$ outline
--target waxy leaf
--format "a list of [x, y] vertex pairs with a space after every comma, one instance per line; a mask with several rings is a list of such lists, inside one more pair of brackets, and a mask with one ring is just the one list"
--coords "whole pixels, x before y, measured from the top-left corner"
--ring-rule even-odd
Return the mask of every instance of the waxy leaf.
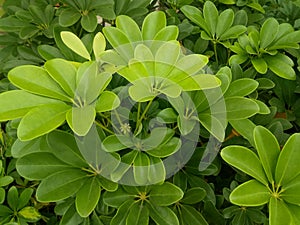
[[29, 180], [41, 180], [46, 178], [54, 173], [71, 168], [71, 166], [66, 164], [60, 160], [51, 153], [45, 152], [35, 152], [37, 153], [32, 153], [24, 156], [18, 159], [16, 166], [18, 173], [22, 175], [24, 177]]
[[285, 224], [294, 225], [292, 215], [287, 206], [283, 200], [272, 197], [270, 200], [269, 207], [269, 214], [270, 212], [269, 219], [269, 224], [272, 225], [278, 225]]
[[233, 203], [237, 205], [244, 206], [258, 206], [263, 205], [269, 202], [271, 197], [271, 194], [267, 186], [264, 185], [256, 180], [251, 180], [242, 184], [235, 189], [234, 189], [230, 195], [230, 201]]
[[188, 205], [184, 205], [182, 206], [181, 207], [181, 212], [182, 218], [184, 222], [185, 225], [209, 225], [205, 219], [199, 211], [193, 207]]
[[76, 35], [71, 32], [66, 31], [62, 31], [61, 33], [61, 37], [65, 45], [67, 46], [73, 51], [84, 58], [88, 60], [91, 60], [90, 54], [83, 43]]
[[19, 66], [11, 70], [8, 75], [9, 80], [16, 86], [27, 91], [35, 94], [44, 96], [57, 99], [64, 101], [70, 102], [70, 98], [63, 90], [59, 85], [59, 84], [55, 82], [45, 69], [36, 66], [30, 65], [22, 65], [24, 66]]
[[152, 40], [160, 30], [166, 27], [166, 18], [165, 14], [161, 11], [154, 11], [146, 16], [143, 23], [142, 28], [142, 35], [144, 40]]
[[124, 15], [119, 15], [116, 20], [116, 27], [123, 31], [126, 36], [128, 37], [131, 42], [138, 42], [142, 41], [142, 37], [141, 32], [138, 26], [134, 20], [128, 16]]
[[247, 148], [242, 146], [236, 146], [232, 145], [224, 148], [221, 152], [221, 156], [226, 162], [244, 172], [249, 175], [253, 177], [265, 185], [269, 185], [264, 171], [261, 163], [258, 157], [254, 152]]
[[98, 32], [95, 36], [93, 40], [93, 51], [96, 59], [97, 61], [100, 57], [101, 53], [103, 53], [106, 47], [106, 43], [104, 35], [100, 32]]
[[22, 90], [14, 90], [12, 91], [8, 91], [0, 94], [0, 105], [6, 107], [0, 107], [0, 121], [4, 121], [11, 120], [22, 117], [32, 109], [35, 107], [40, 106], [46, 104], [55, 103], [59, 101], [53, 99], [41, 97], [42, 96], [35, 95]]
[[179, 223], [178, 219], [176, 215], [170, 208], [162, 206], [157, 206], [153, 204], [149, 203], [151, 204], [147, 204], [149, 207], [150, 217], [154, 220], [156, 224], [163, 225], [179, 225]]
[[135, 225], [148, 225], [149, 223], [149, 211], [147, 207], [143, 204], [139, 203], [141, 202], [136, 202], [130, 209], [130, 211], [126, 220], [126, 224]]
[[299, 175], [289, 183], [285, 185], [282, 186], [282, 188], [283, 192], [280, 195], [280, 196], [283, 200], [292, 204], [299, 205], [300, 205], [300, 196], [299, 192], [300, 184], [300, 177]]
[[101, 191], [101, 187], [99, 183], [98, 182], [96, 177], [94, 177], [87, 180], [76, 194], [76, 200], [75, 202], [77, 211], [81, 217], [86, 217], [90, 215], [95, 208], [99, 200]]
[[261, 126], [256, 126], [253, 133], [255, 145], [260, 159], [265, 172], [268, 179], [270, 183], [274, 183], [275, 170], [278, 157], [280, 153], [280, 148], [276, 138], [275, 137], [270, 131], [265, 128]]
[[58, 127], [63, 124], [66, 119], [66, 113], [70, 110], [70, 106], [62, 102], [60, 102], [53, 104], [49, 104], [38, 107], [32, 110], [27, 114], [22, 119], [18, 128], [17, 132], [19, 139], [23, 141], [30, 140], [43, 135], [52, 131]]
[[278, 185], [283, 185], [287, 184], [300, 174], [299, 166], [300, 158], [300, 153], [299, 149], [300, 141], [300, 134], [295, 133], [291, 136], [286, 143], [281, 151], [281, 152], [278, 159], [275, 174], [275, 180]]
[[274, 41], [277, 36], [278, 31], [279, 29], [279, 25], [278, 21], [274, 18], [268, 18], [263, 24], [261, 28], [260, 35], [260, 47], [262, 48], [266, 48]]
[[72, 196], [74, 194], [78, 191], [85, 182], [87, 179], [87, 173], [82, 171], [78, 169], [69, 169], [67, 170], [63, 170], [59, 172], [55, 173], [43, 180], [40, 184], [37, 189], [36, 196], [39, 202], [53, 202], [62, 200]]
[[215, 36], [216, 28], [218, 20], [218, 11], [215, 5], [210, 1], [206, 1], [203, 8], [203, 15], [209, 29], [211, 37], [213, 37]]
[[131, 208], [135, 203], [134, 200], [130, 199], [125, 202], [118, 208], [117, 212], [113, 218], [112, 219], [110, 223], [110, 225], [127, 225], [126, 221], [127, 219], [128, 214]]
[[258, 82], [252, 79], [248, 78], [244, 78], [233, 81], [231, 84], [230, 84], [228, 89], [227, 90], [224, 95], [224, 97], [236, 96], [240, 96], [242, 97], [250, 94], [254, 91], [255, 91], [259, 84]]
[[151, 202], [152, 203], [159, 206], [167, 206], [179, 201], [183, 196], [184, 193], [183, 192], [180, 188], [171, 183], [167, 182], [163, 183], [165, 184], [160, 185], [156, 185], [152, 187], [149, 195], [149, 199]]

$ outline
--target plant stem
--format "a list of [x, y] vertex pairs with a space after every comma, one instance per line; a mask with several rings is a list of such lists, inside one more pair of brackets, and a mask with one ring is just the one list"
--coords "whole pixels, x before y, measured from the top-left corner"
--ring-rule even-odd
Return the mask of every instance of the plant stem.
[[111, 134], [114, 134], [114, 132], [110, 130], [102, 124], [100, 122], [96, 121], [95, 120], [95, 124], [102, 128], [104, 130]]
[[139, 119], [138, 121], [137, 119], [137, 121], [134, 133], [135, 135], [136, 133], [137, 132], [139, 127], [141, 124], [141, 123], [150, 107], [153, 101], [153, 99], [149, 101], [145, 109]]
[[215, 42], [213, 42], [214, 51], [215, 55], [216, 62], [218, 65], [218, 58], [217, 47], [217, 43]]

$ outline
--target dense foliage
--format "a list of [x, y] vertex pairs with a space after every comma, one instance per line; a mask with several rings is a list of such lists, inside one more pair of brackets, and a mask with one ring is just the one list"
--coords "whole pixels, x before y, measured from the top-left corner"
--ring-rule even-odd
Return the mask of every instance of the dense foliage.
[[300, 88], [299, 84], [300, 58], [300, 0], [101, 0], [5, 0], [1, 2], [0, 39], [0, 225], [34, 224], [61, 225], [227, 225], [300, 225], [300, 134]]

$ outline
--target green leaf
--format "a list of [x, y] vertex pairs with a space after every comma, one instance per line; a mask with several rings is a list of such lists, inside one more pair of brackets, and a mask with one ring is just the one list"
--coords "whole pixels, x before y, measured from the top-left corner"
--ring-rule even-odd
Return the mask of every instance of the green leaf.
[[23, 190], [19, 197], [19, 199], [17, 209], [19, 210], [25, 207], [29, 202], [32, 196], [34, 190], [31, 188], [27, 188]]
[[118, 28], [124, 32], [124, 33], [128, 38], [131, 42], [141, 42], [142, 40], [142, 36], [139, 27], [133, 19], [128, 16], [124, 15], [119, 15], [116, 20], [116, 24], [117, 28]]
[[112, 219], [110, 223], [110, 225], [127, 225], [126, 221], [127, 219], [128, 214], [130, 211], [131, 207], [135, 204], [134, 200], [130, 199], [125, 202], [118, 208], [117, 212], [113, 218]]
[[69, 27], [76, 23], [81, 17], [81, 15], [79, 11], [75, 10], [72, 8], [67, 8], [63, 10], [59, 16], [59, 24], [64, 27]]
[[188, 205], [182, 205], [181, 208], [181, 214], [185, 225], [209, 225], [205, 219], [199, 211], [193, 207]]
[[42, 216], [35, 207], [28, 206], [24, 208], [19, 211], [18, 214], [19, 215], [23, 218], [28, 222], [35, 222], [39, 221], [42, 217]]
[[282, 190], [283, 190], [281, 194], [280, 195], [281, 198], [285, 201], [292, 204], [299, 205], [300, 203], [300, 196], [299, 192], [300, 184], [300, 176], [298, 175], [297, 177], [292, 180], [291, 181], [291, 182], [287, 184], [282, 186]]
[[275, 174], [275, 179], [277, 184], [280, 185], [284, 185], [290, 182], [291, 181], [300, 174], [299, 166], [298, 162], [300, 161], [300, 154], [298, 146], [300, 145], [300, 134], [296, 133], [295, 132], [288, 140], [281, 151], [281, 152], [278, 159]]
[[247, 148], [242, 146], [237, 146], [231, 145], [233, 146], [228, 146], [224, 148], [221, 152], [221, 157], [222, 157], [224, 161], [253, 177], [265, 185], [269, 185], [261, 163], [258, 157], [254, 152]]
[[9, 207], [15, 211], [17, 209], [19, 197], [17, 196], [19, 195], [16, 186], [13, 186], [8, 190], [7, 195], [7, 203]]
[[156, 185], [152, 187], [150, 192], [149, 195], [149, 201], [154, 204], [158, 206], [167, 206], [177, 202], [182, 198], [184, 193], [183, 192], [180, 188], [171, 183], [167, 182], [163, 183], [165, 184], [160, 185]]
[[203, 8], [203, 15], [209, 29], [211, 36], [213, 37], [215, 36], [216, 28], [218, 21], [218, 15], [219, 17], [218, 11], [215, 5], [210, 1], [206, 1]]
[[226, 92], [225, 91], [224, 97], [236, 96], [240, 96], [242, 97], [250, 94], [256, 90], [259, 84], [258, 82], [252, 79], [248, 78], [241, 78], [243, 79], [239, 79], [232, 82]]
[[98, 24], [97, 18], [96, 14], [92, 11], [89, 11], [91, 12], [87, 12], [89, 13], [85, 15], [82, 15], [81, 22], [82, 28], [89, 32], [94, 32]]
[[98, 32], [95, 36], [93, 40], [93, 50], [96, 60], [99, 60], [101, 53], [103, 53], [105, 51], [106, 45], [106, 41], [104, 35], [100, 32]]
[[71, 166], [80, 168], [87, 167], [87, 163], [82, 156], [81, 153], [78, 148], [78, 142], [75, 141], [74, 135], [63, 131], [60, 131], [56, 130], [56, 131], [49, 133], [46, 138], [47, 138], [47, 142], [51, 152], [53, 154], [62, 161]]
[[150, 160], [146, 153], [140, 152], [136, 157], [133, 164], [133, 170], [134, 178], [137, 184], [142, 186], [143, 185], [147, 185], [148, 181], [149, 172], [150, 166]]
[[244, 119], [240, 120], [231, 120], [230, 123], [236, 131], [249, 141], [252, 146], [255, 146], [254, 142], [253, 133], [255, 127], [256, 127], [254, 123], [251, 120], [247, 119]]
[[157, 33], [153, 39], [159, 41], [167, 41], [176, 40], [179, 34], [179, 30], [177, 26], [173, 25], [169, 25], [169, 26], [163, 28]]
[[66, 118], [66, 114], [69, 109], [70, 111], [70, 107], [66, 104], [61, 102], [62, 103], [49, 104], [45, 105], [35, 108], [25, 115], [21, 121], [19, 125], [17, 133], [20, 140], [24, 141], [33, 139], [37, 137], [41, 136], [52, 131], [61, 125], [62, 125]]
[[180, 139], [176, 138], [173, 138], [165, 144], [158, 144], [160, 142], [157, 142], [157, 143], [158, 146], [153, 149], [145, 151], [148, 153], [146, 154], [148, 154], [155, 157], [162, 158], [172, 155], [179, 150], [181, 146], [181, 142]]
[[[105, 192], [103, 196], [103, 200], [106, 205], [113, 207], [118, 208], [125, 202], [129, 200], [134, 198], [135, 196], [135, 194], [131, 194], [125, 191], [124, 190], [124, 189], [120, 187], [119, 189], [114, 192]], [[139, 192], [135, 193], [138, 194], [138, 193]]]
[[116, 108], [120, 105], [120, 100], [116, 94], [110, 91], [104, 91], [100, 96], [96, 103], [96, 111], [99, 112], [103, 112], [110, 111]]
[[0, 179], [0, 187], [4, 187], [8, 185], [14, 181], [14, 178], [10, 176], [1, 176]]
[[160, 184], [164, 182], [166, 178], [166, 170], [163, 162], [161, 159], [154, 157], [149, 156], [150, 162], [150, 166], [149, 170], [148, 181], [152, 184]]
[[247, 29], [245, 26], [241, 25], [236, 25], [232, 27], [231, 27], [222, 34], [219, 39], [221, 40], [219, 41], [223, 41], [225, 40], [237, 38], [248, 30]]
[[288, 57], [281, 54], [278, 54], [274, 56], [265, 56], [265, 59], [271, 71], [275, 73], [277, 75], [285, 79], [291, 80], [295, 80], [296, 79], [296, 75], [294, 70], [291, 65], [286, 62], [286, 57]]
[[82, 171], [78, 169], [69, 169], [67, 170], [63, 170], [59, 172], [55, 173], [43, 180], [40, 184], [37, 189], [36, 196], [39, 202], [54, 202], [62, 200], [67, 198], [71, 196], [77, 192], [85, 182], [87, 179], [87, 173]]
[[[260, 109], [256, 102], [250, 99], [242, 97], [227, 97], [229, 98], [225, 98], [226, 107], [227, 115], [227, 119], [230, 120], [234, 120], [245, 119], [250, 117], [254, 115], [259, 112]], [[219, 112], [222, 113], [224, 112]]]
[[13, 212], [10, 208], [6, 206], [1, 204], [0, 207], [0, 215], [1, 217], [5, 217], [9, 216], [13, 214]]
[[57, 172], [71, 168], [71, 167], [60, 160], [51, 153], [45, 152], [35, 152], [37, 153], [32, 153], [24, 156], [18, 159], [16, 165], [17, 170], [20, 175], [29, 180], [41, 180]]
[[201, 201], [205, 198], [206, 194], [206, 190], [200, 187], [194, 187], [189, 189], [184, 193], [184, 195], [180, 202], [184, 204], [191, 204], [189, 205], [195, 204]]
[[279, 29], [279, 25], [278, 21], [274, 18], [268, 18], [263, 24], [260, 31], [260, 47], [264, 49], [268, 47], [275, 39], [277, 36], [278, 31]]
[[44, 66], [47, 71], [49, 74], [62, 88], [71, 98], [72, 96], [73, 98], [76, 87], [76, 75], [77, 71], [75, 66], [71, 63], [63, 59], [54, 59], [47, 61]]
[[134, 146], [134, 144], [132, 140], [126, 136], [120, 135], [110, 135], [103, 140], [102, 145], [104, 150], [108, 152], [115, 152], [126, 148], [130, 148]]
[[90, 105], [87, 106], [78, 108], [79, 107], [72, 107], [72, 109], [67, 112], [66, 117], [68, 124], [75, 134], [81, 136], [85, 136], [89, 131], [91, 127], [94, 122], [96, 116], [96, 112], [94, 106]]
[[280, 153], [280, 148], [278, 143], [274, 135], [267, 129], [261, 126], [257, 126], [254, 130], [253, 137], [254, 135], [255, 148], [256, 146], [257, 151], [263, 167], [267, 177], [270, 183], [274, 183], [275, 172], [277, 160]]
[[176, 215], [170, 208], [162, 206], [157, 206], [150, 203], [150, 204], [147, 205], [149, 209], [150, 215], [150, 216], [154, 221], [156, 224], [163, 225], [179, 225], [179, 223], [178, 219]]
[[291, 213], [286, 205], [282, 200], [272, 197], [270, 200], [269, 207], [269, 214], [270, 212], [269, 219], [269, 224], [272, 225], [279, 225], [286, 224], [293, 225], [293, 219]]
[[166, 17], [163, 11], [154, 11], [146, 16], [143, 23], [142, 28], [142, 35], [144, 40], [153, 40], [157, 33], [165, 27], [166, 27]]
[[37, 47], [38, 53], [44, 58], [42, 59], [48, 60], [56, 58], [64, 58], [63, 54], [61, 53], [59, 49], [55, 47], [50, 45], [47, 45], [43, 44], [45, 45], [40, 45]]
[[76, 200], [75, 202], [77, 211], [81, 217], [88, 217], [92, 212], [95, 208], [99, 200], [101, 191], [101, 187], [99, 183], [98, 182], [96, 177], [93, 177], [86, 181], [77, 193], [76, 196]]
[[234, 19], [234, 13], [232, 9], [227, 9], [220, 13], [220, 14], [218, 18], [216, 29], [216, 37], [218, 38], [226, 31], [232, 26]]
[[139, 202], [137, 202], [131, 207], [126, 220], [126, 224], [135, 225], [148, 225], [149, 223], [149, 211], [147, 207]]
[[2, 212], [1, 209], [2, 211], [1, 207], [3, 204], [5, 200], [6, 196], [6, 192], [4, 188], [0, 188], [0, 216], [2, 216], [1, 213]]
[[252, 206], [250, 207], [263, 205], [269, 202], [271, 197], [271, 194], [267, 186], [264, 185], [256, 180], [251, 180], [242, 184], [235, 189], [234, 189], [230, 195], [230, 201], [235, 204], [237, 205], [244, 206]]
[[52, 78], [45, 69], [37, 66], [29, 65], [22, 65], [24, 66], [19, 66], [11, 70], [8, 75], [9, 80], [16, 86], [29, 92], [40, 95], [61, 100], [65, 101], [70, 102], [70, 98], [56, 82]]
[[71, 32], [67, 31], [63, 31], [60, 33], [63, 43], [73, 51], [84, 58], [88, 60], [91, 60], [90, 54], [83, 43], [76, 35]]
[[254, 66], [255, 70], [261, 74], [265, 74], [267, 72], [268, 68], [268, 66], [265, 60], [263, 59], [265, 58], [252, 58], [251, 61], [252, 65]]

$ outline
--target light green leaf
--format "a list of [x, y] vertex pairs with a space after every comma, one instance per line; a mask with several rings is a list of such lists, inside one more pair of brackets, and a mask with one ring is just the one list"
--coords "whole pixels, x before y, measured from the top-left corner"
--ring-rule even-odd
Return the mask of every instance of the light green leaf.
[[115, 152], [126, 148], [130, 148], [134, 146], [134, 142], [129, 137], [121, 135], [110, 135], [103, 140], [102, 145], [103, 149], [108, 152]]
[[71, 168], [71, 166], [66, 164], [60, 160], [51, 153], [45, 152], [35, 152], [37, 153], [32, 153], [24, 156], [18, 159], [16, 166], [18, 173], [28, 180], [41, 180], [57, 172]]
[[61, 100], [65, 101], [70, 102], [70, 98], [56, 82], [52, 78], [45, 69], [37, 66], [29, 65], [22, 65], [24, 66], [19, 66], [11, 70], [8, 75], [9, 80], [16, 86], [29, 92], [40, 95]]
[[124, 33], [128, 38], [131, 42], [138, 42], [142, 41], [142, 36], [139, 27], [133, 19], [128, 16], [125, 15], [121, 15], [117, 17], [116, 22], [116, 27], [123, 31]]
[[297, 205], [300, 205], [300, 195], [299, 191], [300, 185], [300, 176], [298, 175], [297, 177], [292, 180], [287, 184], [282, 186], [282, 190], [283, 190], [280, 196], [283, 200], [289, 203]]
[[181, 214], [185, 225], [209, 225], [205, 219], [199, 211], [193, 207], [188, 205], [182, 205], [181, 208]]
[[269, 185], [261, 163], [258, 157], [254, 152], [247, 148], [242, 146], [237, 146], [231, 145], [233, 146], [228, 146], [224, 148], [221, 152], [221, 156], [226, 162], [240, 170], [253, 177], [265, 185]]
[[26, 221], [31, 222], [35, 222], [39, 221], [42, 217], [43, 216], [39, 213], [37, 208], [31, 206], [27, 206], [27, 207], [22, 208], [18, 213], [21, 217], [22, 218], [26, 219]]
[[76, 73], [77, 71], [75, 66], [71, 63], [63, 59], [56, 58], [58, 59], [53, 59], [46, 62], [44, 66], [47, 71], [49, 74], [60, 86], [68, 95], [69, 96], [73, 98], [76, 87]]
[[230, 84], [228, 89], [227, 90], [224, 95], [224, 97], [236, 96], [240, 96], [242, 97], [250, 94], [254, 91], [255, 91], [259, 84], [258, 82], [252, 79], [248, 78], [244, 78], [233, 81], [231, 84]]
[[245, 119], [250, 117], [254, 115], [259, 112], [260, 109], [256, 102], [250, 99], [242, 97], [227, 97], [229, 98], [225, 98], [226, 107], [227, 115], [227, 119], [230, 120], [234, 120]]
[[163, 11], [154, 11], [146, 16], [143, 23], [142, 28], [142, 35], [144, 40], [152, 40], [156, 36], [159, 31], [166, 27], [166, 17]]
[[21, 121], [18, 128], [17, 133], [20, 140], [25, 141], [30, 140], [43, 135], [52, 131], [58, 127], [63, 124], [66, 119], [66, 114], [69, 109], [70, 111], [70, 106], [66, 104], [61, 102], [62, 103], [49, 104], [45, 105], [35, 108], [25, 115]]
[[[204, 113], [200, 112], [200, 113], [198, 116], [198, 118], [201, 124], [215, 137], [220, 141], [222, 142], [224, 140], [225, 136], [225, 131], [227, 123], [226, 119], [225, 121], [219, 119], [220, 116], [216, 117], [210, 113]], [[225, 111], [224, 112], [225, 114]]]
[[21, 117], [22, 117], [32, 109], [32, 108], [46, 104], [54, 103], [58, 102], [57, 100], [46, 98], [36, 95], [27, 92], [22, 90], [11, 90], [13, 91], [8, 91], [0, 94], [0, 105], [3, 107], [0, 107], [0, 121], [4, 121], [11, 120]]
[[61, 34], [62, 41], [63, 41], [65, 45], [71, 49], [73, 51], [84, 58], [88, 60], [91, 60], [90, 54], [83, 43], [76, 35], [71, 32], [67, 31], [62, 31]]
[[177, 26], [173, 25], [169, 25], [169, 26], [163, 28], [157, 33], [153, 39], [159, 41], [167, 41], [176, 40], [178, 36], [179, 32], [179, 30]]
[[209, 27], [208, 26], [206, 22], [203, 17], [202, 13], [199, 9], [194, 6], [189, 5], [185, 5], [180, 9], [186, 17], [199, 26], [208, 34], [210, 33]]
[[150, 166], [150, 160], [146, 153], [140, 152], [136, 157], [133, 164], [133, 170], [134, 178], [137, 184], [143, 186], [143, 185], [147, 185], [148, 181], [149, 172]]
[[93, 50], [96, 60], [99, 60], [100, 58], [101, 52], [102, 54], [105, 50], [106, 46], [106, 41], [104, 35], [100, 32], [98, 32], [95, 36], [93, 40]]
[[206, 1], [203, 8], [203, 15], [208, 27], [209, 27], [210, 33], [213, 38], [215, 36], [216, 28], [218, 21], [218, 11], [215, 5], [210, 1]]
[[216, 37], [218, 38], [226, 31], [232, 26], [234, 19], [234, 13], [232, 9], [227, 9], [220, 13], [220, 14], [218, 18], [216, 29]]
[[231, 120], [230, 123], [236, 131], [249, 141], [252, 146], [255, 146], [254, 142], [253, 133], [255, 127], [256, 127], [254, 123], [251, 120], [247, 119], [244, 119], [240, 120]]
[[147, 207], [139, 202], [136, 202], [130, 209], [128, 216], [126, 220], [126, 224], [135, 225], [148, 225], [149, 223], [149, 211]]
[[299, 149], [300, 141], [300, 134], [296, 133], [295, 132], [288, 140], [281, 151], [280, 155], [278, 159], [276, 168], [275, 177], [276, 183], [279, 185], [283, 185], [287, 184], [300, 174], [299, 164], [300, 160], [300, 153]]
[[98, 182], [96, 177], [92, 177], [83, 184], [83, 185], [77, 193], [76, 196], [76, 200], [75, 202], [77, 211], [81, 217], [86, 217], [90, 215], [95, 208], [99, 200], [101, 191], [101, 187], [99, 183]]
[[241, 25], [236, 25], [231, 27], [222, 34], [219, 39], [222, 41], [230, 39], [231, 39], [237, 38], [248, 30], [247, 29], [245, 26]]
[[158, 158], [149, 156], [150, 161], [150, 165], [149, 172], [148, 181], [152, 184], [160, 184], [164, 182], [166, 178], [166, 170], [164, 164], [162, 160]]
[[41, 182], [37, 189], [36, 196], [39, 202], [54, 202], [62, 200], [70, 197], [78, 191], [87, 179], [87, 173], [82, 171], [78, 169], [67, 169], [69, 170], [64, 170], [53, 174], [45, 179]]
[[[3, 187], [8, 185], [14, 181], [14, 178], [10, 176], [1, 176], [0, 179], [0, 187]], [[2, 169], [1, 166], [0, 168]]]
[[256, 206], [260, 206], [265, 204], [269, 202], [271, 197], [271, 193], [269, 192], [268, 187], [264, 185], [256, 180], [251, 180], [242, 184], [235, 189], [234, 189], [230, 195], [230, 201], [235, 204], [237, 205], [244, 206], [252, 206], [250, 207]]
[[184, 194], [182, 190], [178, 187], [171, 183], [167, 182], [166, 182], [161, 185], [156, 185], [152, 187], [150, 192], [149, 195], [149, 201], [153, 204], [157, 205], [158, 206], [167, 206], [179, 201], [183, 196]]
[[180, 70], [185, 72], [186, 74], [193, 75], [200, 71], [208, 62], [209, 61], [207, 56], [198, 54], [191, 54], [181, 58], [176, 62], [175, 67]]
[[289, 225], [294, 225], [293, 220], [291, 213], [283, 200], [277, 199], [273, 197], [270, 199], [269, 208], [269, 214], [270, 212], [269, 219], [269, 224], [272, 225], [280, 225], [284, 224]]
[[110, 111], [116, 108], [120, 105], [120, 101], [117, 95], [114, 93], [110, 91], [104, 91], [100, 96], [96, 103], [96, 111], [99, 112], [103, 112]]
[[291, 80], [295, 80], [296, 79], [296, 75], [294, 70], [291, 65], [286, 62], [285, 56], [284, 56], [281, 54], [276, 54], [278, 55], [270, 56], [265, 56], [265, 59], [271, 71], [275, 73], [277, 75], [285, 79]]
[[175, 138], [173, 138], [165, 144], [158, 144], [158, 142], [157, 141], [158, 146], [153, 149], [148, 150], [146, 151], [147, 153], [148, 154], [155, 157], [162, 158], [167, 157], [173, 154], [179, 150], [181, 146], [181, 142], [180, 139], [173, 137]]
[[257, 126], [254, 130], [253, 137], [254, 135], [255, 148], [256, 146], [257, 151], [263, 167], [267, 177], [270, 183], [274, 183], [275, 170], [278, 157], [280, 153], [280, 148], [278, 143], [274, 135], [267, 129], [261, 126]]
[[261, 74], [265, 74], [267, 72], [268, 68], [268, 66], [265, 60], [263, 59], [265, 58], [252, 58], [251, 61], [252, 65], [254, 66], [255, 70]]
[[148, 206], [150, 214], [150, 216], [154, 221], [156, 224], [163, 225], [179, 225], [179, 223], [178, 219], [176, 215], [170, 208], [162, 206], [157, 206], [153, 204], [149, 203]]
[[185, 79], [178, 82], [181, 87], [186, 91], [200, 90], [204, 90], [218, 87], [221, 85], [221, 81], [216, 76], [208, 74], [200, 74], [192, 76], [185, 78]]
[[278, 21], [274, 18], [268, 18], [263, 24], [260, 31], [260, 47], [264, 49], [265, 48], [266, 48], [274, 41], [277, 36], [278, 31], [279, 29], [279, 25]]
[[96, 116], [96, 112], [94, 106], [90, 105], [80, 108], [74, 107], [70, 110], [67, 112], [66, 117], [68, 124], [75, 134], [80, 136], [84, 136], [87, 134], [91, 127], [94, 122]]

